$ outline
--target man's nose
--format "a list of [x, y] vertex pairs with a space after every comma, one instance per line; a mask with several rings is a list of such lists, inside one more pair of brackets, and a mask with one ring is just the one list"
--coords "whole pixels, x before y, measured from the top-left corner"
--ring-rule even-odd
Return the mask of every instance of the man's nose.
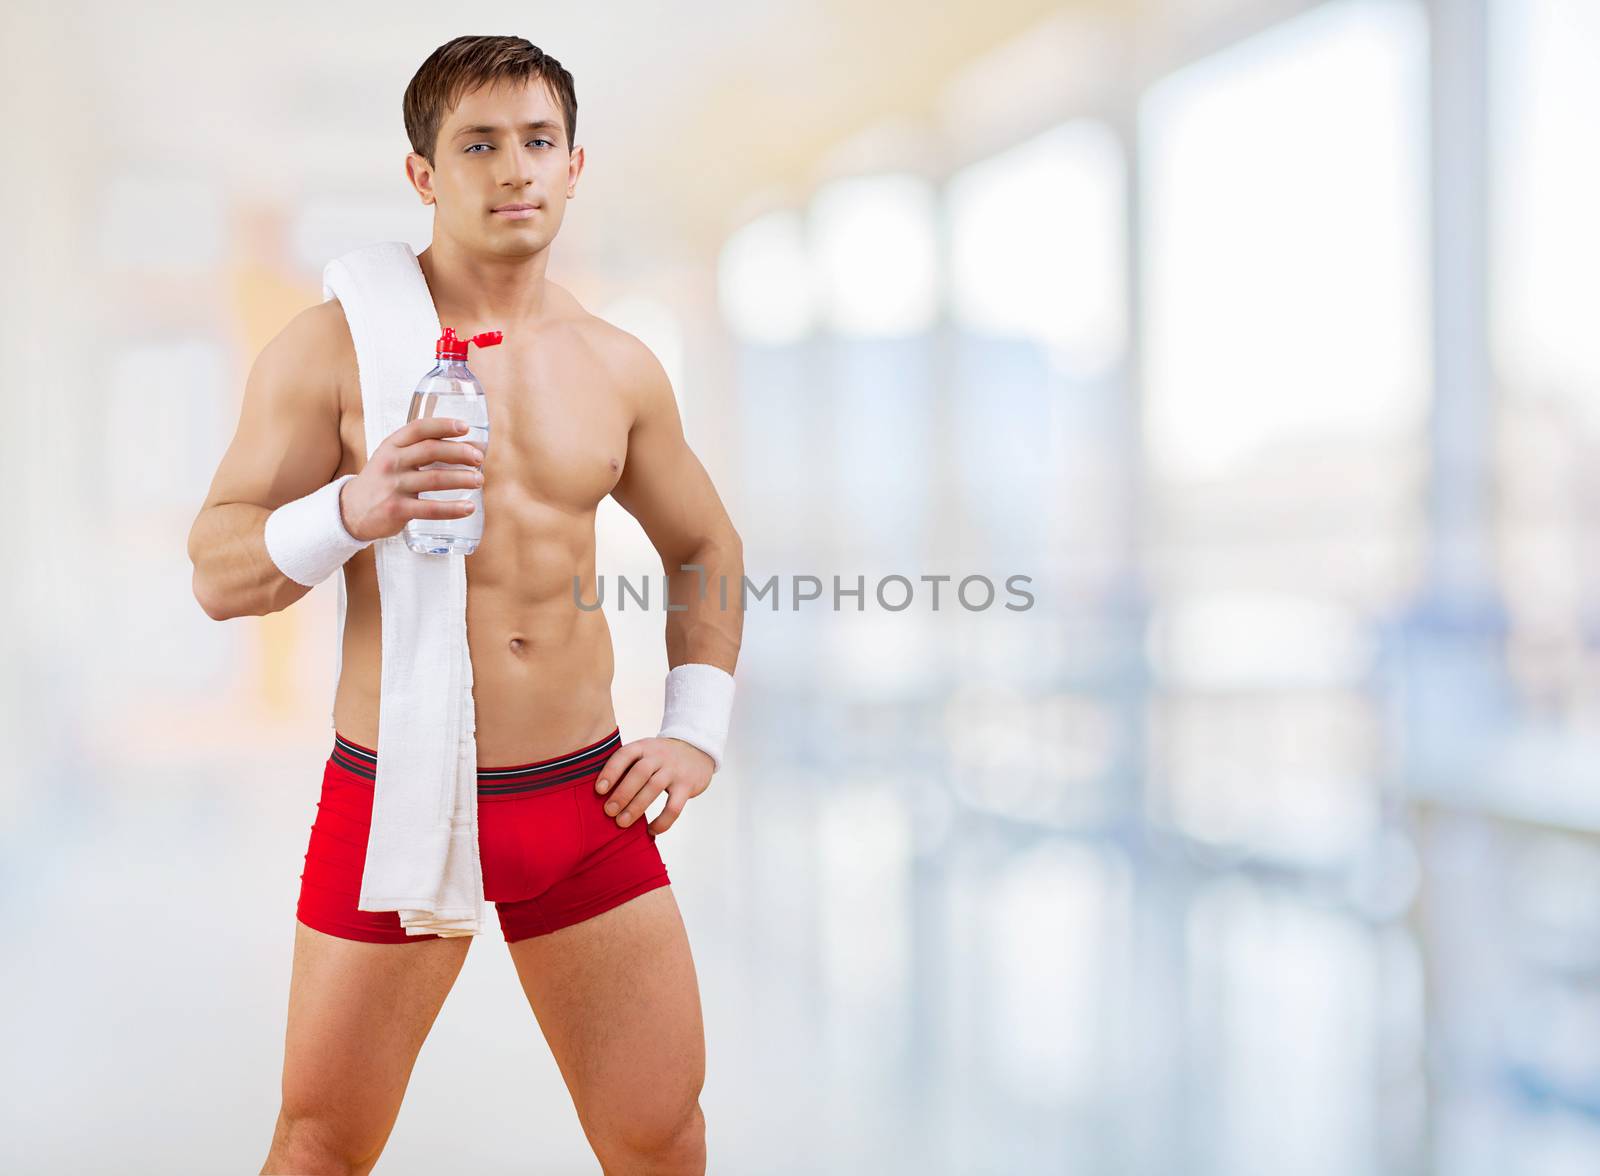
[[515, 157], [507, 174], [503, 179], [502, 186], [509, 186], [519, 191], [527, 189], [533, 181], [535, 170], [531, 160], [521, 157]]

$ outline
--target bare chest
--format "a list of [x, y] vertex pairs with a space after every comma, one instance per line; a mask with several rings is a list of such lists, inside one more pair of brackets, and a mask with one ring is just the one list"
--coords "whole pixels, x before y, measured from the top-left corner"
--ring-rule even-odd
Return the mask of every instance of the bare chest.
[[[581, 340], [558, 332], [513, 343], [509, 335], [501, 346], [474, 352], [469, 363], [485, 390], [490, 432], [484, 469], [486, 513], [493, 520], [495, 503], [518, 510], [538, 506], [571, 512], [589, 512], [612, 490], [623, 472], [631, 414], [627, 391]], [[353, 352], [341, 374], [341, 437], [345, 453], [341, 471], [362, 471], [368, 456], [361, 391]]]

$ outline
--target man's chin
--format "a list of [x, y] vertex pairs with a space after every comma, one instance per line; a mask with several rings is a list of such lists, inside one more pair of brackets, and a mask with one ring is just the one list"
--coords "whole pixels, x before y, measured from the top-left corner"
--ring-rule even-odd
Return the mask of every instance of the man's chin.
[[530, 256], [544, 250], [550, 241], [546, 234], [518, 233], [516, 234], [491, 234], [488, 243], [489, 248], [506, 255], [521, 256]]

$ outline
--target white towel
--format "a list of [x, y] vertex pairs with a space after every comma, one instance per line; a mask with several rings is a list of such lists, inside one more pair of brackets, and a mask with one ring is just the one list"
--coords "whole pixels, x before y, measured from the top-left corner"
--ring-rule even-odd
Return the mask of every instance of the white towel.
[[[381, 693], [374, 804], [357, 909], [372, 912], [396, 910], [408, 934], [472, 935], [484, 930], [484, 901], [477, 821], [475, 711], [466, 623], [466, 555], [416, 554], [405, 545], [403, 532], [374, 542], [381, 619]], [[408, 242], [389, 241], [358, 248], [326, 264], [322, 296], [340, 301], [355, 345], [368, 456], [406, 421], [414, 388], [432, 364], [442, 326], [416, 256]], [[340, 673], [347, 598], [343, 569], [339, 576], [335, 681]]]

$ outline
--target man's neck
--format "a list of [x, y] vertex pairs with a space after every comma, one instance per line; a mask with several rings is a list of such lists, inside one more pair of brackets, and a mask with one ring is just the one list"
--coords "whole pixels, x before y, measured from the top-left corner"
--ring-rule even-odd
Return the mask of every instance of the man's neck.
[[498, 329], [537, 322], [545, 313], [549, 303], [545, 275], [548, 250], [541, 250], [531, 256], [493, 257], [466, 254], [446, 238], [436, 237], [417, 257], [441, 320], [461, 333], [483, 329]]

